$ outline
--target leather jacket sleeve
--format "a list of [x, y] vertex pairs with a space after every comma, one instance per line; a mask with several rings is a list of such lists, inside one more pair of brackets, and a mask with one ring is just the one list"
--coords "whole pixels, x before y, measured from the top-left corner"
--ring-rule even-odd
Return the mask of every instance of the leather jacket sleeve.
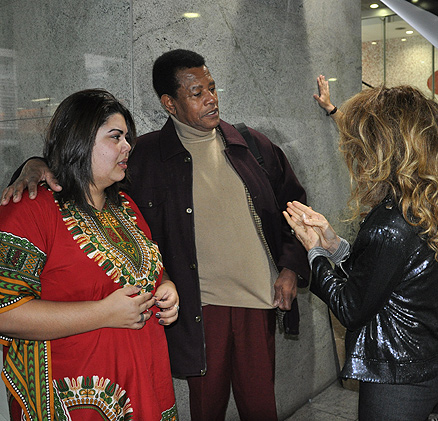
[[[392, 223], [388, 224], [382, 221], [389, 215], [384, 215], [386, 211], [384, 205], [378, 205], [381, 209], [368, 217], [363, 223], [348, 259], [339, 266], [333, 269], [327, 258], [322, 256], [316, 257], [313, 263], [311, 291], [327, 303], [334, 314], [345, 327], [351, 330], [357, 329], [370, 321], [388, 302], [395, 288], [403, 280], [409, 258], [415, 252], [416, 240], [412, 241], [413, 237], [419, 238], [401, 217], [390, 219]], [[388, 213], [393, 211], [389, 208]]]

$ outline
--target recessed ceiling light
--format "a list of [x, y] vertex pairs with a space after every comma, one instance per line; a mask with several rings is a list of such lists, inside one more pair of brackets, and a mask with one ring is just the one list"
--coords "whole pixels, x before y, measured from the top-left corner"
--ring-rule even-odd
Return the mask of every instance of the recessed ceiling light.
[[406, 31], [406, 34], [412, 34], [415, 32], [413, 30], [410, 30]]
[[404, 42], [408, 40], [406, 38], [402, 38], [401, 41]]
[[376, 41], [372, 41], [371, 43], [372, 45], [376, 45], [378, 43]]
[[32, 99], [31, 102], [39, 102], [50, 101], [51, 98], [40, 98], [36, 99]]
[[332, 82], [337, 81], [337, 78], [333, 77], [331, 78], [329, 78], [328, 81]]
[[189, 18], [196, 18], [200, 17], [200, 14], [195, 12], [187, 12], [183, 14], [184, 17]]
[[369, 7], [373, 9], [375, 9], [379, 7], [379, 5], [375, 3], [372, 4], [371, 3]]

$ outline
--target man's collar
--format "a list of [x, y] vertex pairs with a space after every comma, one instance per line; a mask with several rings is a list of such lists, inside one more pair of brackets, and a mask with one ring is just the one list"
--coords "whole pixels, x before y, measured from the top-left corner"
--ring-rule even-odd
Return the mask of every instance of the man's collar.
[[[169, 159], [178, 154], [187, 152], [178, 137], [172, 119], [169, 117], [167, 121], [161, 130], [159, 141], [160, 143], [161, 157], [163, 161]], [[222, 120], [221, 119], [218, 128], [221, 130], [224, 136], [227, 146], [234, 145], [242, 146], [248, 148], [248, 146], [244, 139], [236, 129], [231, 125]]]
[[229, 124], [222, 120], [220, 120], [219, 128], [222, 132], [224, 136], [227, 146], [232, 145], [237, 145], [241, 146], [248, 147], [247, 143], [246, 142], [240, 133], [230, 124]]
[[170, 116], [162, 128], [160, 132], [159, 138], [160, 152], [162, 160], [164, 161], [171, 158], [176, 155], [182, 153], [186, 151], [178, 137], [175, 128], [174, 124]]

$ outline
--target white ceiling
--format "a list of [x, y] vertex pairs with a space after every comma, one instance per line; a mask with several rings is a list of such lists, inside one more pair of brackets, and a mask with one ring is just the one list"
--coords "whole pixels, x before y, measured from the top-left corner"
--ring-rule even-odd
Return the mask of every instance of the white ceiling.
[[[361, 18], [376, 17], [390, 15], [394, 14], [395, 13], [380, 1], [376, 0], [377, 1], [369, 0], [361, 0]], [[378, 4], [379, 8], [375, 9], [371, 9], [369, 6], [374, 3]]]
[[[407, 38], [420, 35], [420, 34], [397, 15], [392, 15], [387, 17], [385, 21], [386, 39], [398, 38]], [[383, 18], [378, 17], [376, 18], [366, 18], [362, 20], [362, 42], [375, 41], [384, 39], [383, 34], [384, 29]], [[406, 34], [406, 31], [413, 31], [413, 34]]]
[[[398, 16], [394, 14], [394, 12], [379, 1], [365, 0], [361, 0], [362, 32], [362, 42], [383, 40], [383, 18], [387, 15], [385, 27], [387, 39], [394, 38], [406, 38], [420, 35], [414, 29]], [[380, 7], [376, 9], [370, 9], [369, 5], [376, 2]], [[413, 30], [414, 34], [405, 34], [409, 30]]]

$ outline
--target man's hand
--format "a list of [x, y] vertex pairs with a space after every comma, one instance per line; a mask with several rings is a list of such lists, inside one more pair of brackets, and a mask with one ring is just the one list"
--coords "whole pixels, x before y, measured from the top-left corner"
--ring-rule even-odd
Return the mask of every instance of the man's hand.
[[297, 293], [297, 277], [296, 273], [289, 269], [283, 268], [278, 277], [274, 285], [274, 290], [275, 292], [273, 306], [278, 307], [282, 310], [291, 310], [291, 306], [293, 301], [296, 297]]
[[44, 161], [37, 158], [32, 158], [24, 166], [19, 177], [15, 181], [15, 182], [5, 189], [2, 193], [0, 205], [7, 205], [12, 197], [15, 203], [20, 201], [22, 197], [23, 191], [27, 188], [29, 192], [29, 198], [32, 199], [36, 198], [37, 194], [37, 187], [39, 182], [46, 181], [51, 189], [57, 192], [62, 190], [62, 188], [58, 183], [57, 179], [53, 175]]

